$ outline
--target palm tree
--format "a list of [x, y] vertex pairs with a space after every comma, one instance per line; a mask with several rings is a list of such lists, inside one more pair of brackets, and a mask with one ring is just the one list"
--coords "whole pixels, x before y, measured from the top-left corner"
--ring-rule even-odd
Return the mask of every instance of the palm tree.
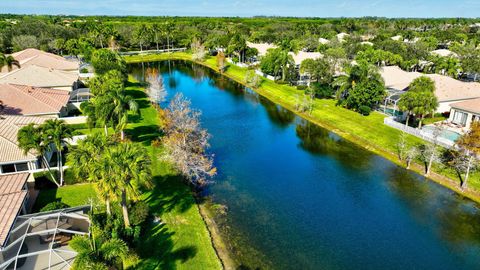
[[93, 232], [92, 232], [91, 236], [74, 236], [69, 245], [77, 254], [74, 261], [73, 269], [85, 269], [100, 270], [117, 269], [122, 268], [122, 263], [128, 254], [128, 246], [123, 240], [116, 238], [106, 240], [100, 239], [95, 239]]
[[275, 61], [275, 67], [282, 72], [282, 81], [285, 81], [287, 76], [288, 68], [289, 66], [293, 66], [295, 63], [292, 55], [290, 53], [289, 55], [289, 50], [285, 49], [286, 50], [280, 50]]
[[66, 139], [71, 139], [73, 136], [73, 129], [64, 122], [66, 121], [55, 119], [48, 119], [42, 126], [42, 132], [44, 137], [43, 139], [46, 145], [53, 145], [56, 149], [58, 154], [57, 159], [58, 167], [60, 174], [60, 185], [64, 184], [63, 158], [63, 147], [67, 144]]
[[20, 68], [21, 67], [19, 61], [18, 61], [12, 56], [8, 55], [8, 56], [2, 53], [0, 53], [0, 71], [6, 65], [9, 72], [12, 70], [13, 66], [15, 66], [18, 68]]
[[109, 171], [102, 166], [101, 160], [105, 149], [114, 143], [109, 137], [103, 136], [99, 133], [94, 136], [89, 136], [83, 140], [79, 141], [78, 145], [72, 148], [67, 157], [67, 161], [76, 177], [85, 179], [91, 182], [96, 183], [95, 187], [100, 198], [105, 201], [106, 209], [108, 215], [111, 215], [111, 202], [115, 197], [114, 189], [115, 189], [114, 179], [105, 173]]
[[112, 115], [115, 117], [116, 123], [116, 129], [120, 131], [121, 135], [121, 140], [124, 140], [125, 136], [124, 131], [128, 122], [128, 112], [132, 112], [137, 115], [138, 111], [138, 105], [134, 99], [130, 96], [124, 94], [126, 93], [122, 90], [118, 91], [113, 91], [109, 93], [109, 97], [112, 101], [113, 107]]
[[114, 191], [116, 196], [120, 197], [120, 203], [122, 210], [125, 226], [130, 228], [130, 223], [128, 213], [128, 199], [137, 199], [141, 187], [150, 187], [151, 185], [150, 158], [146, 150], [140, 145], [126, 142], [108, 148], [105, 153], [101, 166], [106, 170], [106, 175], [114, 179], [116, 187]]
[[45, 154], [49, 149], [49, 145], [44, 143], [41, 132], [41, 127], [37, 127], [34, 123], [31, 123], [26, 126], [22, 127], [17, 134], [17, 139], [20, 148], [24, 151], [24, 155], [33, 150], [40, 156], [43, 164], [47, 169], [50, 175], [52, 180], [58, 186], [62, 186], [56, 180], [51, 170], [48, 162], [46, 159]]

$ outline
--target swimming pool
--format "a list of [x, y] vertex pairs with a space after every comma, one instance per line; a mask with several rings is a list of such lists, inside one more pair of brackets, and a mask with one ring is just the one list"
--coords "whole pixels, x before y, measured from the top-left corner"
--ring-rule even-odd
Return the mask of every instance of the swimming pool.
[[[454, 142], [460, 138], [461, 136], [462, 135], [458, 133], [450, 130], [444, 129], [443, 129], [440, 134], [439, 136]], [[425, 126], [421, 129], [428, 133], [432, 134], [434, 129], [434, 127], [432, 126]]]

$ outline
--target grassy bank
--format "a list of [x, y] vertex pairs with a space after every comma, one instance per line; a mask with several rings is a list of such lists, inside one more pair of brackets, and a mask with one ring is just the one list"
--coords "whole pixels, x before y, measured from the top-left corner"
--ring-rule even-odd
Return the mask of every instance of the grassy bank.
[[[156, 110], [150, 104], [143, 90], [142, 86], [130, 78], [126, 91], [130, 95], [134, 97], [139, 105], [140, 115], [129, 115], [130, 123], [127, 127], [126, 134], [134, 142], [144, 144], [151, 155], [153, 179], [155, 184], [154, 189], [143, 193], [142, 198], [149, 204], [152, 215], [159, 218], [162, 222], [156, 223], [151, 222], [144, 233], [144, 244], [138, 252], [141, 260], [136, 269], [221, 269], [222, 267], [213, 247], [208, 230], [190, 190], [168, 165], [159, 159], [161, 149], [151, 147], [151, 142], [160, 136], [158, 119]], [[59, 200], [71, 206], [88, 203], [89, 199], [96, 196], [92, 184], [80, 184], [49, 190], [41, 190], [34, 209], [39, 209], [49, 202]], [[87, 134], [91, 132], [84, 125], [77, 128]], [[100, 128], [99, 133], [104, 131]]]
[[[337, 106], [335, 100], [327, 99], [316, 99], [314, 105], [314, 109], [311, 114], [299, 112], [295, 109], [295, 105], [298, 95], [304, 92], [287, 85], [280, 85], [270, 80], [265, 79], [260, 87], [254, 91], [276, 103], [279, 104], [302, 117], [334, 132], [346, 139], [364, 147], [369, 150], [386, 158], [404, 167], [404, 164], [398, 160], [397, 151], [397, 143], [402, 132], [383, 124], [385, 116], [377, 112], [373, 112], [370, 116], [363, 116], [350, 110]], [[440, 166], [436, 166], [430, 178], [439, 183], [480, 203], [480, 178], [479, 173], [473, 174], [469, 181], [470, 189], [463, 192], [459, 189], [460, 183], [458, 176], [454, 170]], [[185, 60], [192, 61], [190, 54], [182, 52], [180, 53], [170, 53], [154, 55], [144, 55], [128, 56], [124, 58], [129, 63], [169, 60]], [[244, 85], [246, 69], [234, 65], [230, 65], [224, 75]], [[202, 62], [196, 62], [218, 72], [218, 68], [216, 64], [215, 58], [211, 57]], [[420, 138], [408, 135], [407, 140], [411, 146], [424, 143]], [[416, 163], [411, 169], [423, 175], [425, 169], [425, 165]]]

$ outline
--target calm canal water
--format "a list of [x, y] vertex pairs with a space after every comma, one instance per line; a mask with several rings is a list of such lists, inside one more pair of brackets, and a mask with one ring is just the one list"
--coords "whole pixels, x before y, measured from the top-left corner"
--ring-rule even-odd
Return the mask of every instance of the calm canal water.
[[221, 229], [231, 246], [233, 257], [247, 269], [410, 269], [480, 269], [480, 213], [478, 205], [450, 191], [400, 167], [300, 118], [239, 85], [200, 66], [178, 61], [139, 64], [130, 66], [133, 75], [142, 81], [147, 71], [159, 70], [168, 92], [167, 101], [179, 91], [191, 100], [193, 107], [202, 111], [202, 124], [212, 135], [210, 151], [215, 154], [215, 163], [219, 173], [207, 191], [215, 203], [225, 205], [227, 214], [216, 217]]

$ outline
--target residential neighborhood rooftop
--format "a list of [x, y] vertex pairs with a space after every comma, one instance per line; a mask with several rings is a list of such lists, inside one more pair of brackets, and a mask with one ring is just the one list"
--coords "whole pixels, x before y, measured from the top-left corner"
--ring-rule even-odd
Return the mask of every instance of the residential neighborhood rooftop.
[[68, 90], [68, 87], [72, 88], [72, 86], [78, 79], [78, 74], [74, 73], [50, 68], [42, 67], [34, 65], [30, 65], [13, 71], [0, 76], [0, 83], [6, 83], [24, 85], [28, 85], [38, 87], [63, 89]]
[[460, 102], [454, 103], [450, 105], [453, 108], [458, 109], [469, 112], [477, 114], [480, 114], [480, 98], [475, 98], [477, 99], [473, 99]]
[[457, 80], [447, 76], [436, 74], [425, 74], [417, 72], [411, 72], [403, 71], [399, 66], [385, 66], [380, 71], [385, 83], [386, 87], [401, 90], [406, 90], [411, 82], [418, 77], [425, 76], [431, 78], [435, 83], [436, 89], [435, 94], [440, 102], [470, 99], [480, 97], [480, 83], [474, 82], [465, 82]]
[[66, 106], [70, 96], [68, 92], [66, 91], [54, 89], [34, 87], [25, 85], [7, 84], [0, 84], [0, 99], [5, 107], [3, 111], [4, 114], [13, 115], [34, 115], [57, 114]]
[[20, 211], [23, 203], [26, 197], [27, 193], [23, 188], [29, 176], [29, 173], [18, 173], [16, 174], [0, 175], [0, 245], [3, 247], [8, 236], [10, 230], [14, 222], [17, 215]]
[[0, 153], [3, 153], [0, 156], [0, 163], [6, 163], [14, 161], [23, 160], [36, 160], [36, 154], [33, 152], [29, 152], [25, 155], [23, 150], [18, 147], [17, 134], [20, 128], [29, 124], [30, 123], [40, 124], [51, 118], [47, 117], [34, 117], [20, 116], [2, 115], [0, 119]]
[[[20, 64], [21, 68], [23, 68], [32, 65], [61, 70], [69, 71], [73, 71], [78, 70], [80, 64], [76, 61], [71, 61], [57, 55], [32, 48], [27, 49], [11, 54]], [[0, 71], [3, 73], [9, 70], [5, 67]], [[19, 69], [14, 66], [13, 69]]]

